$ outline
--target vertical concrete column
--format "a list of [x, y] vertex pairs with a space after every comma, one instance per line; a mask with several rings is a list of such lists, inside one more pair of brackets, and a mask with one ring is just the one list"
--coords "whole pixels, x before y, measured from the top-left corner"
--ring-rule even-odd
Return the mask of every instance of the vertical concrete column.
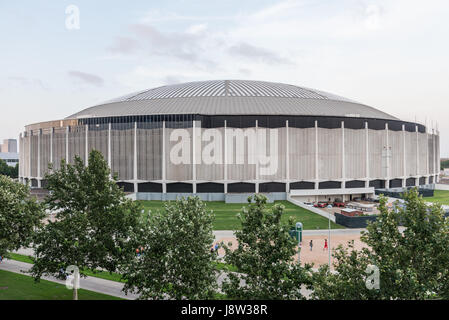
[[341, 122], [342, 140], [342, 181], [342, 188], [345, 189], [346, 187], [346, 176], [345, 157], [345, 128], [344, 121]]
[[197, 192], [197, 186], [196, 179], [197, 181], [196, 166], [196, 144], [197, 140], [196, 129], [196, 124], [194, 119], [192, 122], [192, 181], [193, 193], [196, 194]]
[[137, 139], [137, 122], [134, 122], [134, 164], [133, 162], [134, 168], [133, 176], [134, 184], [134, 192], [138, 193], [138, 159], [137, 146], [138, 148]]
[[319, 164], [318, 145], [319, 145], [318, 140], [318, 122], [319, 121], [315, 120], [315, 189], [319, 189], [319, 181], [318, 183], [319, 177]]
[[365, 122], [365, 144], [366, 148], [365, 159], [365, 163], [366, 169], [365, 167], [366, 173], [366, 185], [364, 185], [368, 188], [369, 187], [370, 177], [370, 168], [369, 149], [369, 127], [368, 122]]
[[430, 180], [429, 177], [430, 173], [429, 158], [429, 135], [426, 126], [426, 184], [429, 184]]
[[434, 161], [434, 173], [433, 171], [434, 179], [434, 184], [438, 183], [437, 182], [438, 171], [439, 165], [437, 160], [436, 143], [436, 131], [437, 130], [433, 129], [432, 141], [433, 143]]
[[389, 135], [389, 127], [387, 122], [385, 126], [386, 138], [386, 172], [387, 184], [387, 188], [391, 187], [390, 186], [390, 154]]
[[403, 123], [402, 127], [403, 143], [403, 187], [407, 186], [406, 185], [407, 174], [406, 165], [406, 135], [405, 126]]
[[113, 124], [109, 123], [108, 128], [108, 165], [111, 170], [112, 170], [112, 139], [111, 135], [112, 129], [112, 125]]
[[166, 145], [165, 141], [166, 129], [166, 123], [164, 119], [163, 123], [162, 132], [162, 138], [163, 142], [162, 147], [162, 176], [163, 184], [162, 182], [163, 189], [163, 193], [166, 194], [167, 192], [166, 173]]
[[256, 194], [259, 193], [259, 146], [258, 148], [259, 144], [258, 138], [259, 140], [258, 131], [258, 121], [257, 119], [255, 124], [256, 140], [256, 145], [254, 146], [255, 150], [256, 171], [256, 175], [255, 192]]
[[41, 178], [42, 180], [41, 173], [41, 143], [42, 129], [39, 129], [38, 138], [38, 150], [37, 169], [37, 178], [38, 188], [41, 188]]
[[290, 193], [290, 172], [289, 145], [289, 122], [290, 121], [286, 120], [286, 192], [289, 193]]
[[66, 131], [66, 162], [69, 163], [69, 134], [70, 126], [67, 126]]
[[54, 164], [53, 163], [53, 141], [55, 129], [52, 126], [50, 136], [50, 163]]
[[420, 183], [419, 182], [420, 163], [420, 159], [419, 155], [420, 151], [419, 144], [419, 129], [417, 125], [415, 126], [416, 136], [416, 175], [417, 177], [416, 182], [416, 186], [419, 186]]
[[223, 154], [224, 160], [223, 164], [224, 163], [223, 167], [224, 171], [224, 193], [227, 194], [228, 192], [228, 173], [227, 160], [228, 162], [227, 155], [227, 147], [228, 149], [227, 142], [227, 122], [225, 119], [224, 124], [224, 156]]
[[89, 127], [86, 123], [85, 128], [85, 161], [86, 167], [88, 166], [89, 156], [88, 149], [89, 151], [88, 145], [89, 141], [88, 137]]
[[[32, 137], [33, 133], [32, 129], [29, 133], [28, 138], [28, 157], [29, 155], [28, 164], [29, 167], [28, 174], [30, 180], [32, 175], [31, 172], [32, 162], [31, 160], [32, 156], [31, 151]], [[30, 183], [31, 185], [31, 180]]]

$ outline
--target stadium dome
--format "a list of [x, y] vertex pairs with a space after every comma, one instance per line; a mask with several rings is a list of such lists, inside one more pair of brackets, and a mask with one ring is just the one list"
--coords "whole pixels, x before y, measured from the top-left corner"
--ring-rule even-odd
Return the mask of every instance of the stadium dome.
[[68, 119], [103, 117], [132, 116], [154, 114], [188, 114], [221, 115], [302, 115], [373, 118], [380, 119], [399, 120], [393, 116], [371, 107], [336, 95], [321, 91], [287, 84], [258, 81], [234, 80], [217, 80], [211, 81], [193, 82], [159, 87], [134, 93], [94, 106], [68, 117]]
[[49, 162], [56, 171], [63, 159], [72, 164], [76, 156], [87, 162], [91, 150], [100, 151], [125, 191], [137, 193], [135, 198], [145, 200], [168, 200], [187, 195], [196, 195], [208, 201], [246, 202], [248, 194], [267, 193], [271, 200], [328, 201], [335, 199], [347, 200], [371, 197], [377, 189], [419, 186], [433, 184], [438, 180], [439, 158], [439, 132], [430, 132], [421, 124], [404, 121], [372, 107], [323, 91], [285, 84], [259, 81], [229, 80], [216, 80], [169, 85], [133, 93], [86, 109], [64, 119], [28, 125], [20, 138], [19, 180], [38, 188], [45, 186]]

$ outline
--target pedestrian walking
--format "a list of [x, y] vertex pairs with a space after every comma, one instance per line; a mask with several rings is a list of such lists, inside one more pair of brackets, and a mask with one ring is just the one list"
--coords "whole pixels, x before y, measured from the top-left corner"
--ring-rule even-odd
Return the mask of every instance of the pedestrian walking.
[[325, 241], [323, 251], [328, 250], [328, 243], [326, 238]]
[[310, 251], [312, 251], [313, 247], [313, 240], [310, 240], [309, 244], [310, 248]]

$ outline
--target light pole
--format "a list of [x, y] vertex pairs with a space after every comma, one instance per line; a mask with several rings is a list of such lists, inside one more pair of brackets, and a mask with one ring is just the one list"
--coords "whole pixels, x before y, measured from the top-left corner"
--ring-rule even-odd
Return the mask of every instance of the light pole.
[[297, 222], [296, 224], [296, 228], [295, 229], [298, 242], [298, 265], [300, 265], [300, 255], [301, 249], [302, 237], [303, 225], [301, 222]]
[[329, 217], [328, 236], [328, 249], [329, 265], [329, 271], [331, 267], [331, 236], [331, 231], [330, 233], [331, 227], [331, 214], [329, 210]]

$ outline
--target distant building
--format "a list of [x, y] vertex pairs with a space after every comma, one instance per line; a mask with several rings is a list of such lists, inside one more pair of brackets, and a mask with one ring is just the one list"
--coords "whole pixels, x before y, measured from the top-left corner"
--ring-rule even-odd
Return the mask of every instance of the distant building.
[[0, 159], [5, 161], [9, 166], [14, 167], [16, 166], [19, 161], [19, 156], [17, 152], [18, 148], [17, 147], [17, 140], [13, 139], [5, 139], [1, 145], [0, 143]]
[[0, 152], [0, 159], [6, 162], [8, 166], [15, 167], [19, 161], [19, 154], [17, 153], [4, 153]]
[[17, 144], [17, 140], [15, 139], [6, 139], [2, 142], [4, 143], [0, 145], [0, 152], [5, 153], [17, 153], [18, 151]]

